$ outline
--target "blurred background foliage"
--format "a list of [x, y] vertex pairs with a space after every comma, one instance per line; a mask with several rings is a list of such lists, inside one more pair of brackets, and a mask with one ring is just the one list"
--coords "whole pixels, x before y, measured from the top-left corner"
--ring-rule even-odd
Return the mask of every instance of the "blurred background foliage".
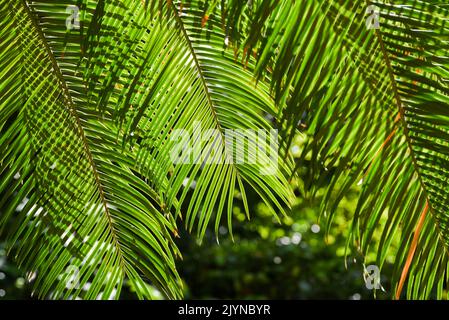
[[[320, 195], [312, 202], [299, 197], [291, 215], [282, 219], [282, 224], [277, 223], [264, 205], [256, 200], [249, 202], [255, 204], [251, 210], [254, 214], [249, 223], [245, 219], [243, 208], [233, 208], [236, 219], [233, 230], [234, 242], [229, 238], [227, 227], [221, 226], [218, 245], [214, 232], [208, 233], [202, 244], [198, 243], [195, 238], [184, 233], [179, 241], [179, 247], [185, 258], [179, 263], [180, 276], [185, 280], [186, 298], [197, 299], [209, 298], [232, 299], [373, 299], [375, 294], [366, 288], [363, 273], [363, 258], [350, 250], [346, 251], [346, 244], [350, 227], [350, 217], [356, 205], [356, 193], [349, 198], [344, 199], [338, 209], [338, 213], [326, 236], [325, 223], [317, 220]], [[376, 292], [376, 299], [389, 298], [388, 291], [389, 286], [387, 274], [392, 270], [391, 260], [382, 270], [381, 283], [387, 292]]]
[[[297, 200], [289, 216], [281, 217], [281, 224], [277, 221], [255, 194], [247, 194], [250, 205], [251, 220], [247, 221], [244, 212], [243, 203], [237, 201], [234, 208], [233, 241], [225, 223], [220, 227], [218, 238], [212, 230], [208, 230], [202, 244], [198, 241], [195, 235], [191, 235], [182, 228], [177, 242], [184, 258], [178, 262], [178, 269], [184, 282], [185, 299], [383, 299], [391, 298], [389, 278], [394, 260], [394, 252], [391, 253], [382, 269], [381, 284], [385, 291], [379, 290], [374, 292], [365, 287], [363, 260], [368, 264], [375, 263], [375, 245], [371, 256], [363, 257], [358, 254], [352, 245], [347, 245], [351, 227], [350, 223], [356, 207], [358, 192], [356, 188], [341, 201], [331, 225], [327, 229], [326, 218], [320, 211], [320, 205], [324, 192], [324, 188], [320, 188], [316, 181], [311, 181], [311, 168], [306, 163], [302, 166], [300, 177], [291, 181], [296, 187]], [[6, 257], [5, 242], [0, 244], [0, 299], [30, 299], [33, 275], [19, 272], [11, 259]], [[121, 299], [133, 299], [132, 288], [126, 288], [121, 295]], [[155, 297], [164, 298], [154, 288]], [[235, 196], [238, 200], [241, 196], [236, 192]], [[298, 148], [299, 142], [292, 151]]]

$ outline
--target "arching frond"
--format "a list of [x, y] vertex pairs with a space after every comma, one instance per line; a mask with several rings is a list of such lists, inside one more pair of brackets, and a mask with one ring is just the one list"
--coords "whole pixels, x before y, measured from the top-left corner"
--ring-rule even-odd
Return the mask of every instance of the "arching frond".
[[[16, 0], [1, 4], [2, 28], [0, 118], [1, 209], [0, 226], [9, 235], [13, 254], [24, 269], [38, 274], [33, 287], [39, 297], [66, 298], [118, 298], [124, 282], [128, 280], [140, 298], [151, 298], [148, 282], [163, 290], [167, 297], [181, 297], [181, 287], [174, 260], [179, 253], [171, 237], [177, 234], [176, 217], [182, 214], [189, 231], [196, 227], [201, 238], [213, 217], [217, 231], [224, 211], [231, 226], [235, 191], [239, 191], [243, 204], [248, 208], [245, 191], [249, 186], [277, 213], [283, 214], [293, 195], [287, 179], [291, 171], [291, 160], [278, 157], [278, 150], [286, 147], [277, 140], [275, 123], [271, 119], [278, 113], [266, 83], [254, 84], [252, 70], [243, 68], [224, 47], [221, 29], [205, 32], [195, 26], [193, 11], [184, 19], [181, 8], [170, 2], [157, 6], [139, 1], [63, 1], [56, 3]], [[191, 154], [185, 151], [186, 133]]]
[[[252, 30], [239, 44], [256, 52], [261, 74], [269, 72], [274, 90], [279, 101], [287, 101], [284, 117], [289, 129], [284, 134], [291, 142], [297, 128], [311, 135], [298, 165], [302, 165], [304, 159], [312, 160], [312, 182], [319, 185], [330, 179], [328, 190], [322, 209], [330, 224], [338, 202], [351, 187], [357, 184], [362, 185], [362, 191], [355, 214], [353, 235], [361, 252], [367, 252], [375, 230], [380, 227], [382, 234], [378, 252], [378, 264], [382, 266], [392, 239], [402, 229], [401, 243], [396, 262], [396, 291], [399, 295], [404, 280], [408, 279], [408, 297], [425, 298], [434, 293], [441, 298], [447, 274], [447, 213], [446, 202], [448, 191], [446, 183], [448, 154], [447, 143], [448, 122], [446, 118], [448, 106], [447, 72], [448, 68], [447, 20], [449, 16], [446, 5], [437, 1], [402, 1], [392, 4], [387, 1], [318, 1], [282, 2], [272, 10], [268, 9], [273, 3], [261, 1], [247, 20], [248, 29], [256, 27], [265, 31], [258, 38]], [[294, 29], [289, 23], [281, 25], [278, 20], [287, 21], [295, 18], [299, 22]], [[330, 202], [331, 195], [336, 196], [337, 202]]]

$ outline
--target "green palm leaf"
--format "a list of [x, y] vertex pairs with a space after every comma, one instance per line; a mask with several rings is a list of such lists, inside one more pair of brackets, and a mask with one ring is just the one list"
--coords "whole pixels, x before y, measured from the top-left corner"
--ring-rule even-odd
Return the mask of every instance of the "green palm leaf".
[[[167, 207], [171, 208], [175, 198], [183, 202], [190, 187], [196, 185], [187, 208], [185, 221], [189, 229], [193, 228], [196, 216], [200, 210], [198, 234], [202, 236], [215, 207], [223, 208], [236, 185], [240, 187], [243, 199], [246, 203], [243, 182], [252, 186], [271, 207], [283, 212], [282, 203], [289, 203], [292, 196], [288, 183], [284, 176], [288, 174], [288, 165], [282, 161], [277, 164], [277, 159], [265, 158], [260, 163], [240, 164], [236, 163], [237, 154], [229, 135], [230, 130], [245, 129], [270, 131], [271, 125], [263, 116], [276, 113], [267, 86], [254, 86], [251, 72], [242, 70], [229, 52], [224, 51], [223, 37], [218, 28], [214, 31], [203, 31], [194, 20], [184, 21], [174, 4], [161, 4], [162, 12], [156, 15], [147, 14], [143, 8], [133, 10], [134, 15], [118, 15], [110, 20], [101, 21], [104, 32], [96, 35], [91, 41], [90, 47], [95, 48], [90, 65], [100, 64], [100, 61], [108, 61], [106, 66], [97, 70], [89, 68], [89, 76], [97, 81], [91, 92], [100, 92], [104, 95], [98, 99], [100, 110], [109, 104], [118, 106], [110, 112], [118, 116], [125, 136], [132, 140], [139, 140], [137, 162], [147, 174], [152, 173], [151, 183], [157, 186], [165, 177], [170, 176], [165, 192]], [[198, 144], [199, 150], [208, 150], [212, 148], [221, 161], [218, 165], [209, 163], [213, 156], [206, 153], [204, 159], [190, 163], [187, 158], [173, 167], [169, 157], [177, 142], [172, 133], [182, 129], [190, 133], [200, 129], [205, 130], [216, 130], [219, 134], [203, 141], [195, 140], [192, 145]], [[116, 50], [127, 52], [138, 52], [142, 54], [122, 62], [139, 71], [132, 75], [123, 69], [114, 68], [115, 58], [123, 59]], [[136, 34], [136, 38], [115, 40], [114, 35], [121, 36], [120, 22], [125, 26], [127, 36]], [[278, 165], [281, 170], [276, 174], [264, 175], [264, 166], [273, 167]], [[268, 143], [262, 146], [268, 153], [277, 155], [276, 151]], [[213, 190], [225, 181], [230, 181], [226, 186], [230, 189]], [[115, 41], [123, 44], [121, 49], [106, 44]], [[250, 147], [247, 151], [249, 158], [258, 158]], [[222, 209], [217, 211], [216, 224], [217, 230]], [[120, 89], [116, 93], [108, 91], [114, 85]], [[228, 219], [231, 215], [232, 203], [228, 203]], [[105, 5], [105, 11], [114, 9], [114, 5]], [[195, 12], [189, 12], [184, 15], [195, 18]], [[133, 27], [142, 30], [133, 32]], [[140, 83], [149, 84], [146, 88]]]
[[[174, 260], [179, 253], [171, 238], [177, 229], [175, 218], [180, 215], [183, 203], [188, 199], [184, 220], [189, 231], [196, 225], [200, 239], [214, 216], [217, 231], [224, 210], [231, 226], [233, 199], [236, 189], [247, 209], [245, 187], [253, 188], [276, 214], [283, 214], [293, 195], [287, 179], [291, 171], [291, 160], [278, 159], [278, 141], [274, 138], [262, 141], [251, 135], [242, 137], [233, 129], [268, 132], [274, 128], [268, 117], [278, 112], [265, 84], [254, 85], [251, 69], [244, 70], [224, 48], [221, 28], [205, 33], [195, 26], [196, 13], [189, 13], [190, 20], [179, 16], [179, 8], [170, 2], [157, 6], [145, 4], [140, 1], [67, 1], [56, 4], [43, 1], [14, 1], [2, 6], [2, 54], [1, 121], [2, 227], [10, 236], [14, 254], [23, 268], [36, 273], [35, 290], [40, 297], [67, 298], [118, 298], [124, 281], [128, 281], [140, 298], [151, 298], [148, 281], [162, 290], [169, 297], [180, 298], [180, 283]], [[192, 146], [205, 155], [201, 160], [172, 163], [172, 152], [179, 143], [176, 133], [180, 130], [195, 131], [199, 125], [203, 130], [214, 129], [220, 134], [194, 141]], [[79, 11], [80, 27], [68, 30], [66, 7]], [[246, 146], [243, 150], [236, 148], [232, 139], [242, 138]], [[269, 152], [260, 154], [258, 147]], [[243, 162], [234, 160], [247, 156]]]
[[[258, 14], [248, 18], [241, 31], [249, 30], [246, 37], [239, 41], [243, 54], [250, 48], [258, 53], [258, 77], [269, 74], [278, 101], [287, 101], [283, 117], [288, 129], [283, 133], [290, 143], [299, 128], [311, 136], [298, 163], [297, 170], [307, 159], [312, 161], [311, 175], [306, 188], [313, 194], [317, 187], [330, 180], [322, 209], [330, 224], [338, 203], [349, 189], [356, 184], [363, 185], [354, 220], [353, 235], [357, 247], [364, 253], [369, 252], [375, 230], [380, 228], [382, 236], [378, 249], [378, 265], [382, 266], [393, 238], [402, 229], [401, 242], [396, 261], [395, 281], [397, 295], [401, 292], [402, 281], [408, 278], [408, 298], [425, 298], [434, 293], [441, 298], [446, 281], [447, 257], [447, 195], [448, 127], [447, 114], [448, 104], [447, 74], [448, 69], [447, 20], [449, 16], [446, 5], [437, 1], [401, 1], [392, 5], [387, 1], [368, 2], [364, 1], [326, 1], [280, 2], [272, 12], [269, 8], [276, 2], [262, 1], [252, 10]], [[380, 12], [379, 29], [367, 28], [369, 5], [376, 5]], [[286, 21], [291, 18], [301, 22], [293, 29], [290, 23], [280, 25], [279, 20]], [[262, 37], [255, 36], [255, 28], [262, 29]]]
[[[36, 286], [39, 296], [66, 297], [80, 295], [85, 298], [101, 298], [118, 297], [125, 277], [136, 286], [139, 297], [149, 297], [150, 293], [144, 285], [144, 279], [150, 279], [170, 296], [179, 296], [179, 279], [174, 264], [174, 255], [179, 254], [169, 233], [176, 228], [172, 220], [166, 219], [160, 206], [160, 199], [154, 189], [150, 188], [133, 168], [135, 155], [119, 148], [117, 144], [117, 129], [112, 120], [102, 117], [92, 109], [80, 108], [80, 100], [73, 98], [69, 87], [71, 83], [66, 81], [67, 74], [63, 75], [53, 50], [47, 43], [43, 32], [39, 29], [37, 9], [19, 1], [15, 3], [2, 4], [2, 14], [8, 23], [3, 29], [5, 34], [14, 30], [16, 34], [14, 46], [17, 50], [1, 51], [10, 58], [4, 70], [19, 66], [20, 75], [4, 73], [5, 87], [2, 93], [2, 113], [8, 116], [2, 122], [2, 129], [9, 134], [2, 134], [2, 172], [7, 178], [2, 188], [3, 202], [10, 196], [23, 201], [23, 209], [16, 214], [17, 203], [12, 202], [2, 215], [2, 223], [7, 223], [12, 239], [18, 243], [16, 255], [23, 268], [37, 273]], [[67, 285], [68, 269], [75, 267], [77, 285]], [[17, 87], [15, 92], [9, 91], [9, 85]], [[28, 158], [28, 161], [18, 162], [22, 158]]]

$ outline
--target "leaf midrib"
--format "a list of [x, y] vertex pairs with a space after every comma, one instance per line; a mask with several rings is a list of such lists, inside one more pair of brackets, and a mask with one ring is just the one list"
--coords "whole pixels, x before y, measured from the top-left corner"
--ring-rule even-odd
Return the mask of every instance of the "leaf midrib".
[[85, 153], [88, 159], [99, 192], [100, 200], [103, 204], [104, 212], [107, 218], [108, 224], [111, 231], [112, 238], [118, 254], [121, 268], [124, 273], [126, 273], [125, 262], [121, 249], [117, 234], [113, 225], [112, 218], [108, 208], [103, 187], [101, 183], [99, 174], [94, 160], [82, 125], [74, 104], [69, 90], [65, 80], [53, 53], [53, 52], [48, 44], [43, 32], [35, 18], [35, 16], [28, 4], [26, 0], [21, 0], [27, 14], [39, 37], [53, 66], [53, 73], [58, 79], [61, 87], [64, 93], [64, 96], [69, 105], [68, 110], [71, 116], [75, 118], [78, 134], [82, 141]]
[[[205, 94], [207, 98], [213, 117], [221, 136], [223, 144], [225, 150], [227, 150], [224, 131], [222, 127], [219, 119], [215, 109], [215, 106], [212, 100], [208, 85], [202, 70], [202, 67], [199, 61], [195, 50], [193, 47], [192, 42], [184, 26], [184, 23], [180, 17], [177, 9], [173, 1], [168, 0], [167, 2], [173, 12], [176, 21], [179, 26], [184, 37], [187, 43], [193, 59], [200, 79], [204, 88]], [[238, 179], [240, 179], [239, 171], [235, 165], [232, 166], [236, 169]], [[225, 151], [227, 157], [230, 157], [229, 153]], [[233, 164], [232, 160], [230, 163]]]
[[[403, 105], [401, 96], [400, 96], [395, 76], [389, 55], [385, 47], [380, 29], [375, 30], [376, 37], [378, 40], [383, 57], [385, 61], [391, 84], [396, 103], [399, 113], [401, 122], [409, 151], [411, 156], [414, 169], [418, 177], [418, 180], [425, 198], [429, 205], [429, 210], [433, 219], [436, 220], [436, 215], [433, 208], [431, 204], [430, 198], [426, 189], [426, 186], [422, 178], [416, 158], [415, 154], [412, 147], [413, 145], [410, 137], [406, 119], [405, 118], [405, 111]], [[445, 253], [449, 255], [449, 249], [447, 245], [442, 237], [442, 233], [438, 224], [435, 220], [434, 224], [437, 230], [439, 239], [445, 249]]]
[[[227, 158], [227, 162], [230, 163], [235, 172], [238, 183], [241, 188], [244, 188], [242, 181], [243, 181], [240, 171], [235, 163], [234, 163], [232, 154], [229, 153], [224, 132], [215, 110], [215, 106], [213, 102], [210, 94], [208, 85], [204, 76], [201, 65], [199, 61], [195, 50], [193, 47], [192, 42], [184, 26], [184, 23], [180, 17], [177, 9], [175, 5], [172, 0], [167, 0], [168, 4], [172, 10], [176, 21], [179, 26], [184, 37], [187, 43], [195, 64], [200, 79], [203, 85], [206, 96], [218, 130], [222, 139], [223, 149], [224, 147], [224, 152]], [[249, 218], [249, 212], [246, 205], [247, 201], [244, 191], [245, 190], [241, 190], [244, 203], [245, 203], [245, 209], [248, 220]]]

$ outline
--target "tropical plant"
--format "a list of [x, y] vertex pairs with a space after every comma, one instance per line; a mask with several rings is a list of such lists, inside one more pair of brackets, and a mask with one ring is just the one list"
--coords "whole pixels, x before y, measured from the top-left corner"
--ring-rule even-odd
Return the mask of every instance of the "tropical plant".
[[[324, 183], [327, 189], [321, 210], [330, 227], [337, 204], [350, 189], [359, 183], [361, 190], [353, 221], [351, 242], [364, 254], [369, 250], [376, 229], [382, 233], [376, 262], [381, 268], [393, 238], [401, 231], [401, 242], [393, 278], [398, 298], [407, 279], [408, 297], [425, 298], [434, 292], [442, 298], [447, 278], [447, 223], [448, 131], [447, 44], [449, 8], [442, 1], [389, 1], [242, 0], [176, 1], [105, 0], [40, 1], [13, 0], [0, 3], [0, 131], [0, 228], [7, 235], [11, 253], [22, 267], [34, 276], [34, 292], [40, 297], [63, 298], [117, 298], [125, 280], [140, 298], [151, 298], [150, 282], [171, 298], [181, 298], [181, 285], [175, 264], [180, 253], [173, 241], [180, 221], [201, 239], [213, 219], [215, 232], [224, 220], [231, 230], [233, 201], [241, 201], [249, 218], [246, 190], [254, 190], [276, 217], [286, 214], [294, 196], [291, 182], [306, 160], [313, 168], [301, 186], [304, 196], [313, 196]], [[280, 140], [256, 141], [262, 149], [280, 153], [278, 157], [265, 157], [263, 162], [235, 162], [239, 155], [225, 133], [243, 128], [246, 132], [279, 130]], [[178, 144], [178, 130], [196, 131], [199, 127], [219, 132], [208, 139], [194, 138], [188, 147], [205, 155], [200, 161], [171, 161]], [[294, 162], [289, 148], [298, 134], [305, 136], [301, 156]], [[245, 149], [249, 160], [258, 156], [255, 139], [249, 137]], [[266, 167], [278, 167], [277, 171], [266, 175]]]

